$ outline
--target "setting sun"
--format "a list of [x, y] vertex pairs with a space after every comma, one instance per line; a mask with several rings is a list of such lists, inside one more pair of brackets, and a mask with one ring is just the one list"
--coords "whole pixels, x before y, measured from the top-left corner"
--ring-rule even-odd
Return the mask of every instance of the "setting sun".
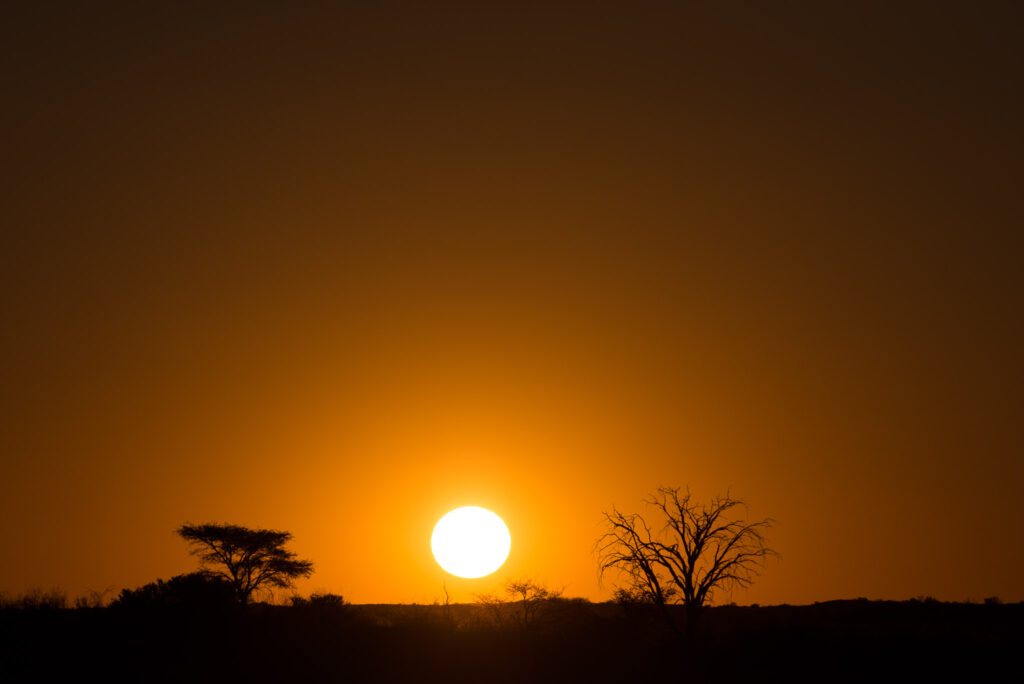
[[442, 517], [435, 527], [431, 539], [431, 547], [435, 558], [440, 566], [449, 573], [464, 578], [479, 578], [493, 573], [504, 563], [510, 551], [511, 541], [509, 530], [501, 518], [492, 512], [482, 508], [470, 506], [454, 510]]

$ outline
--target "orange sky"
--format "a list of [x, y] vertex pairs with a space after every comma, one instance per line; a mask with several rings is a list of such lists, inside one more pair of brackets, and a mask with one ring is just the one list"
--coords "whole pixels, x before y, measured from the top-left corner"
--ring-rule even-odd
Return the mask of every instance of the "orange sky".
[[[0, 400], [0, 591], [59, 585], [70, 592], [133, 586], [193, 569], [195, 562], [172, 531], [183, 522], [219, 521], [287, 529], [317, 570], [300, 590], [331, 590], [355, 602], [431, 602], [448, 586], [457, 601], [526, 575], [579, 596], [602, 599], [592, 550], [604, 509], [634, 510], [658, 485], [689, 485], [701, 499], [728, 489], [777, 522], [769, 538], [782, 557], [737, 602], [794, 603], [853, 597], [1023, 600], [1022, 317], [1020, 10], [1005, 4], [807, 6], [672, 9], [677, 3], [486, 8], [380, 4], [376, 10], [328, 10], [244, 3], [234, 10], [25, 5], [0, 19], [5, 91], [2, 185]], [[430, 529], [446, 510], [481, 505], [505, 518], [514, 542], [507, 565], [487, 580], [446, 577], [429, 555]]]

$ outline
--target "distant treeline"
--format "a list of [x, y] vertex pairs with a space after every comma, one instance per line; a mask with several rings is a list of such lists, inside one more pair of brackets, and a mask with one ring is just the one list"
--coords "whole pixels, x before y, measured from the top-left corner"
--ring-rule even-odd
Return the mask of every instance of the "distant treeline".
[[1014, 667], [1024, 648], [1024, 603], [945, 603], [929, 599], [898, 602], [855, 600], [833, 601], [804, 606], [720, 606], [707, 609], [696, 649], [686, 645], [651, 605], [622, 603], [596, 603], [554, 595], [532, 603], [490, 600], [474, 604], [392, 605], [350, 605], [332, 593], [293, 598], [290, 605], [238, 604], [214, 585], [187, 576], [122, 593], [112, 604], [59, 601], [60, 592], [41, 592], [0, 603], [0, 680], [39, 681], [97, 673], [107, 681], [169, 682], [220, 681], [484, 682], [809, 681], [978, 681], [1005, 666]]

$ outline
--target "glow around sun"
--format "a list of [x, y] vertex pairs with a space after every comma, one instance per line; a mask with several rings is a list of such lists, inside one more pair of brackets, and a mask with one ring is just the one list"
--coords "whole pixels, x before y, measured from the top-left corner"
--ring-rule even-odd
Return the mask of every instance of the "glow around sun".
[[499, 569], [508, 557], [511, 545], [511, 538], [508, 528], [499, 516], [486, 509], [470, 506], [453, 510], [442, 517], [435, 527], [431, 539], [431, 547], [435, 558], [440, 566], [449, 573], [464, 578], [479, 578], [490, 574]]

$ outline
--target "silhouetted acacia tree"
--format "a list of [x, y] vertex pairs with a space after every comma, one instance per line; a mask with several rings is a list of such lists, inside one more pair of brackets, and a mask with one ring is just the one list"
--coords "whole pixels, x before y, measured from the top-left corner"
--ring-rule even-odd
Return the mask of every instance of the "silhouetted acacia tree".
[[312, 575], [313, 565], [311, 561], [297, 559], [294, 553], [285, 549], [284, 545], [292, 538], [291, 532], [263, 529], [251, 529], [235, 525], [209, 523], [200, 525], [185, 524], [175, 532], [192, 545], [190, 552], [198, 557], [209, 573], [222, 577], [229, 582], [241, 603], [247, 603], [257, 589], [273, 587], [284, 588], [290, 587], [295, 579]]
[[513, 608], [514, 617], [519, 626], [525, 629], [531, 627], [537, 620], [543, 608], [561, 597], [564, 590], [552, 590], [540, 583], [529, 579], [509, 580], [502, 586], [509, 599], [505, 600], [489, 594], [477, 595], [477, 603], [490, 609], [499, 624], [503, 621], [505, 611], [503, 607], [507, 605]]
[[520, 623], [524, 629], [530, 627], [538, 617], [538, 613], [545, 605], [562, 596], [562, 590], [552, 590], [537, 582], [530, 580], [511, 580], [504, 585], [505, 591], [518, 610]]
[[760, 571], [767, 557], [776, 553], [768, 547], [764, 532], [774, 522], [769, 518], [753, 523], [737, 515], [744, 503], [727, 495], [713, 498], [708, 505], [693, 502], [689, 490], [681, 494], [679, 488], [662, 487], [645, 501], [656, 513], [650, 522], [638, 513], [627, 514], [615, 509], [604, 513], [606, 530], [596, 543], [601, 577], [614, 572], [619, 585], [616, 598], [656, 604], [673, 629], [677, 629], [667, 605], [680, 602], [685, 608], [687, 638], [693, 643], [700, 614], [716, 590], [748, 586]]

